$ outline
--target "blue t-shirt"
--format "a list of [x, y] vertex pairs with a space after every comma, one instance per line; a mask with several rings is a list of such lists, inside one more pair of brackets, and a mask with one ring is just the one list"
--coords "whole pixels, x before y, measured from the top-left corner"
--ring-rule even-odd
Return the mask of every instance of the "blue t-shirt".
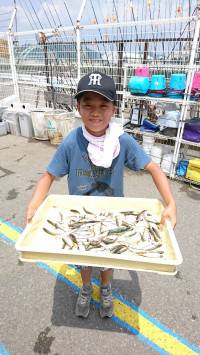
[[83, 135], [81, 126], [71, 132], [63, 141], [60, 145], [47, 168], [47, 171], [54, 176], [61, 177], [67, 175], [69, 192], [72, 195], [118, 196], [117, 197], [123, 196], [123, 176], [124, 166], [125, 166], [135, 171], [142, 169], [152, 160], [143, 150], [133, 137], [124, 132], [119, 138], [120, 144], [120, 154], [114, 159], [110, 168], [99, 167], [94, 165], [89, 158], [87, 150], [88, 142]]

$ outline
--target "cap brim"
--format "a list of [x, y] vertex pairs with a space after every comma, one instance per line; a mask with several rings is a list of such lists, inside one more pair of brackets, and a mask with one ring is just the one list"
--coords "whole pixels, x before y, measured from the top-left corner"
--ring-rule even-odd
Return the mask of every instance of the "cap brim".
[[92, 90], [87, 90], [89, 89], [80, 91], [74, 95], [74, 99], [75, 98], [77, 99], [79, 95], [83, 94], [81, 93], [89, 92], [93, 92], [98, 94], [106, 98], [110, 101], [114, 102], [115, 100], [112, 99], [108, 96], [104, 94], [103, 93], [96, 90], [90, 89]]

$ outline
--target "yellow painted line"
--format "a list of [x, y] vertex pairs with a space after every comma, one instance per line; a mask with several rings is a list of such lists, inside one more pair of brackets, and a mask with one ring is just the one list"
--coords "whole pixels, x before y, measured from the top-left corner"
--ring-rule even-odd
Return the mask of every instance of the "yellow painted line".
[[0, 222], [0, 233], [1, 233], [13, 241], [17, 241], [20, 235], [20, 233], [16, 230], [10, 227], [4, 223], [2, 222]]
[[[117, 295], [114, 298], [114, 315], [113, 319], [116, 323], [121, 324], [124, 328], [136, 330], [138, 333], [137, 335], [139, 339], [153, 347], [157, 351], [164, 354], [168, 353], [176, 355], [185, 355], [200, 354], [200, 349], [195, 345], [189, 343], [184, 339], [177, 335], [150, 316], [130, 303], [127, 302], [121, 297]], [[45, 265], [56, 274], [62, 275], [63, 278], [67, 280], [76, 287], [80, 288], [82, 284], [80, 274], [76, 269], [65, 264], [53, 263], [46, 263]], [[10, 226], [0, 222], [0, 234], [2, 234], [12, 241], [16, 241], [20, 237], [20, 232], [14, 229]], [[99, 286], [94, 283], [93, 286], [93, 299], [95, 302], [99, 302]]]

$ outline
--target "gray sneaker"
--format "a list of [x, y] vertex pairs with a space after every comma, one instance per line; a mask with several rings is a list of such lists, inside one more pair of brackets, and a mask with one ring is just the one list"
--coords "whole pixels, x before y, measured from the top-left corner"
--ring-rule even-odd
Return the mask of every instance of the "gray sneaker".
[[108, 286], [104, 287], [101, 286], [100, 291], [100, 315], [102, 318], [107, 317], [112, 317], [113, 313], [113, 302], [111, 285], [109, 284]]
[[83, 286], [80, 291], [78, 296], [76, 304], [75, 311], [76, 316], [87, 318], [89, 314], [90, 308], [90, 304], [92, 292], [92, 287], [90, 286]]

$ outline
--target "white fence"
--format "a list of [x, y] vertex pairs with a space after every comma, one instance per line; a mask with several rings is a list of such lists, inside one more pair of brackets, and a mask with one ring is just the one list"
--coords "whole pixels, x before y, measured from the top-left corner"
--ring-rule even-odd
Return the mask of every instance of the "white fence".
[[[124, 75], [128, 81], [136, 66], [145, 65], [151, 68], [151, 74], [161, 72], [165, 74], [168, 80], [171, 73], [179, 71], [188, 72], [190, 63], [192, 45], [197, 17], [181, 18], [134, 22], [97, 24], [93, 25], [79, 25], [75, 28], [71, 27], [32, 31], [14, 33], [10, 32], [0, 36], [0, 97], [2, 98], [19, 91], [20, 100], [34, 104], [36, 108], [42, 106], [62, 106], [70, 109], [75, 103], [73, 99], [78, 79], [84, 74], [94, 69], [102, 71], [112, 76], [116, 82], [120, 107], [124, 85]], [[193, 65], [200, 65], [199, 48], [197, 47]]]
[[[177, 109], [181, 112], [177, 136], [175, 140], [173, 166], [170, 177], [174, 177], [182, 140], [183, 128], [183, 123], [192, 111], [194, 117], [197, 111], [199, 116], [199, 106], [190, 106], [190, 98], [191, 86], [194, 72], [200, 70], [200, 43], [199, 39], [200, 23], [198, 12], [195, 16], [143, 21], [106, 23], [90, 25], [81, 25], [79, 20], [75, 27], [62, 27], [58, 29], [43, 29], [35, 31], [19, 32], [9, 31], [0, 35], [0, 99], [13, 94], [18, 95], [22, 102], [30, 103], [35, 107], [45, 107], [64, 108], [71, 111], [76, 104], [74, 97], [78, 80], [84, 74], [94, 70], [102, 71], [113, 77], [116, 84], [118, 96], [118, 110], [117, 115], [124, 119], [129, 116], [130, 112], [135, 105], [141, 112], [142, 105], [147, 98], [131, 97], [127, 87], [128, 82], [137, 67], [144, 66], [149, 68], [150, 74], [164, 74], [168, 85], [172, 73], [185, 73], [187, 77], [187, 83], [183, 101], [172, 100], [172, 103], [177, 105]], [[159, 109], [159, 103], [169, 102], [169, 99], [154, 99]]]

